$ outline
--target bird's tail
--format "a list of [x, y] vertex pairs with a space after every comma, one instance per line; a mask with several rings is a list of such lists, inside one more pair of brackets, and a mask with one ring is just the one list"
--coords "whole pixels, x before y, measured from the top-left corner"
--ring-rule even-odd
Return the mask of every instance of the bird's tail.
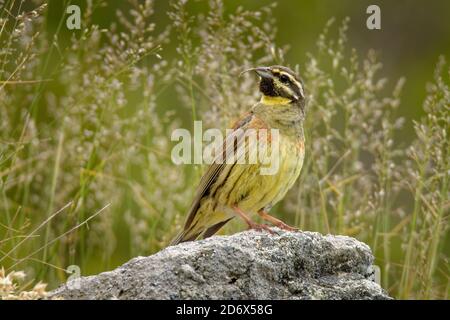
[[185, 229], [182, 231], [171, 241], [170, 246], [176, 245], [183, 242], [195, 240], [204, 230], [205, 229], [197, 230], [194, 232], [190, 229]]
[[185, 239], [185, 232], [184, 230], [178, 234], [170, 243], [169, 246], [173, 246], [183, 242], [187, 240], [183, 240]]
[[204, 227], [200, 228], [198, 227], [192, 226], [188, 228], [185, 227], [183, 231], [182, 231], [171, 241], [170, 246], [176, 245], [180, 243], [188, 241], [192, 241], [196, 239], [201, 236], [204, 239], [209, 237], [213, 235], [229, 221], [234, 217], [231, 217], [212, 226], [206, 228]]
[[169, 244], [169, 246], [173, 246], [178, 244], [182, 242], [182, 233], [179, 233], [174, 239], [173, 238]]

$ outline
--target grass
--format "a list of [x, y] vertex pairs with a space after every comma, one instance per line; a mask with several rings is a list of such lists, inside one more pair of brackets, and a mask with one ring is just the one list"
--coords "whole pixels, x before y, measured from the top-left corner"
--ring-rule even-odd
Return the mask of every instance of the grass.
[[[305, 230], [353, 236], [370, 245], [381, 269], [382, 286], [394, 297], [404, 299], [447, 299], [450, 287], [448, 222], [449, 216], [448, 174], [450, 170], [448, 132], [450, 96], [448, 66], [443, 56], [437, 63], [433, 79], [424, 80], [425, 101], [415, 102], [423, 107], [425, 117], [410, 123], [398, 116], [400, 108], [409, 108], [401, 102], [404, 79], [392, 81], [380, 76], [382, 65], [374, 50], [363, 53], [351, 48], [347, 41], [348, 19], [338, 23], [331, 19], [303, 65], [293, 65], [284, 59], [287, 49], [276, 47], [276, 21], [272, 14], [273, 7], [263, 7], [256, 11], [239, 8], [234, 11], [225, 10], [220, 0], [211, 1], [201, 15], [193, 15], [190, 1], [173, 1], [168, 13], [169, 25], [155, 25], [153, 1], [130, 1], [117, 14], [117, 19], [106, 28], [95, 23], [94, 14], [108, 6], [105, 1], [88, 2], [83, 19], [83, 29], [75, 32], [65, 31], [63, 15], [53, 29], [48, 27], [51, 18], [48, 6], [36, 0], [32, 6], [20, 0], [9, 0], [0, 11], [0, 266], [1, 298], [42, 297], [45, 291], [41, 284], [34, 288], [29, 279], [45, 282], [52, 288], [71, 276], [66, 270], [72, 265], [80, 266], [83, 275], [110, 269], [137, 255], [149, 255], [165, 247], [181, 226], [203, 168], [199, 166], [175, 166], [170, 159], [172, 129], [191, 128], [193, 119], [202, 119], [204, 128], [225, 128], [258, 98], [255, 79], [248, 76], [237, 79], [237, 75], [245, 68], [257, 65], [288, 64], [302, 75], [308, 95], [306, 130], [307, 153], [301, 177], [291, 192], [274, 210], [277, 216]], [[225, 227], [223, 233], [239, 232], [244, 226], [236, 222]], [[413, 126], [415, 134], [407, 139], [398, 138], [406, 126]]]
[[25, 289], [25, 287], [21, 287], [21, 282], [23, 282], [26, 276], [25, 272], [19, 271], [18, 272], [12, 271], [7, 274], [3, 267], [0, 271], [0, 300], [33, 300], [45, 298], [47, 296], [46, 287], [47, 285], [40, 282], [36, 284], [29, 290]]

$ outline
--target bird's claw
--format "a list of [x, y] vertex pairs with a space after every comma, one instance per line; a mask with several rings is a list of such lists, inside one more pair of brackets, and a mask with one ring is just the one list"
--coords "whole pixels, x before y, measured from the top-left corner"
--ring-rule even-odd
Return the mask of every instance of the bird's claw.
[[249, 229], [252, 229], [258, 231], [266, 231], [273, 235], [275, 232], [270, 228], [271, 227], [265, 224], [251, 223], [249, 225]]
[[283, 230], [284, 230], [292, 232], [296, 232], [300, 230], [298, 228], [292, 227], [282, 222], [278, 223], [274, 223], [275, 226]]

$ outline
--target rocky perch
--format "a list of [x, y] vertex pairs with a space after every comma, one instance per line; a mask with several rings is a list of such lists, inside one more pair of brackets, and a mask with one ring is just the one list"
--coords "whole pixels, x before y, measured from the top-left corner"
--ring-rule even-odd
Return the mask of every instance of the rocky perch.
[[57, 296], [67, 299], [391, 299], [384, 290], [374, 282], [373, 256], [368, 246], [350, 237], [342, 236], [323, 235], [311, 232], [285, 232], [275, 228], [276, 235], [253, 231], [248, 231], [229, 236], [215, 236], [202, 241], [189, 242], [167, 248], [149, 257], [136, 257], [115, 270], [97, 275], [78, 278], [63, 285], [51, 293], [52, 297]]

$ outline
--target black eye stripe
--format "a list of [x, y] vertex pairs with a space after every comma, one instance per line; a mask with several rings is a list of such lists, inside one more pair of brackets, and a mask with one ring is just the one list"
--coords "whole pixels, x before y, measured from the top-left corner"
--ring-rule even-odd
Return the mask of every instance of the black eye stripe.
[[279, 69], [278, 67], [270, 67], [271, 77], [267, 77], [266, 79], [262, 79], [260, 83], [260, 90], [265, 96], [269, 96], [273, 97], [277, 96], [286, 98], [294, 100], [304, 99], [303, 84], [301, 80], [290, 70]]

